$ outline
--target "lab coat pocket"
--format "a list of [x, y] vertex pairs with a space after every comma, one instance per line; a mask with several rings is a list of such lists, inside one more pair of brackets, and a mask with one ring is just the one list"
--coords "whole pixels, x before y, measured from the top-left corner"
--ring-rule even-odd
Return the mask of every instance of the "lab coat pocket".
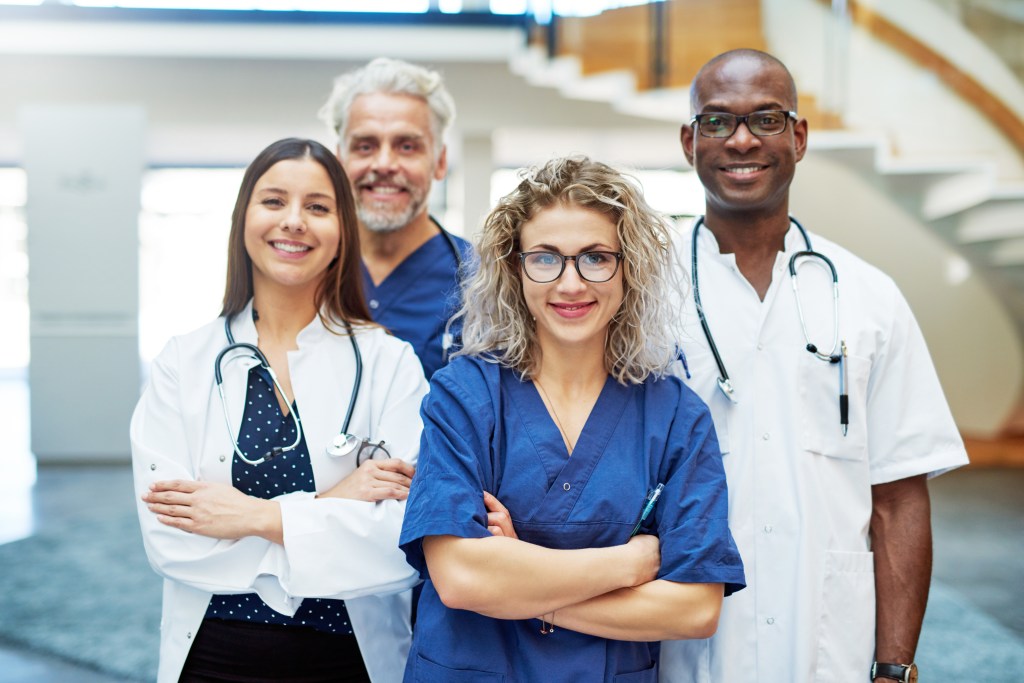
[[824, 560], [825, 568], [818, 628], [817, 665], [814, 679], [815, 683], [844, 683], [865, 678], [873, 656], [875, 623], [875, 597], [873, 552], [852, 552], [826, 551]]
[[870, 369], [870, 360], [850, 355], [846, 361], [846, 390], [848, 398], [848, 429], [844, 436], [840, 418], [840, 366], [823, 361], [805, 351], [801, 353], [798, 367], [801, 419], [801, 442], [805, 450], [829, 457], [847, 460], [864, 460], [867, 456], [867, 394]]
[[415, 674], [413, 680], [417, 683], [503, 683], [506, 678], [504, 674], [468, 669], [454, 669], [434, 662], [421, 655], [417, 655], [415, 666]]
[[614, 683], [656, 683], [657, 679], [657, 665], [656, 663], [645, 669], [640, 671], [628, 673], [622, 673], [614, 675], [613, 680]]

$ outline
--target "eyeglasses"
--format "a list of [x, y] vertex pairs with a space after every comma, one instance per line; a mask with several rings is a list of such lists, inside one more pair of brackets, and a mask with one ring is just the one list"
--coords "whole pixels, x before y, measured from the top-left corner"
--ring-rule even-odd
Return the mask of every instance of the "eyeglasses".
[[572, 260], [581, 279], [594, 283], [606, 282], [616, 274], [622, 254], [617, 252], [599, 251], [584, 252], [576, 255], [565, 255], [548, 251], [520, 252], [521, 263], [524, 272], [529, 279], [538, 283], [548, 283], [559, 279], [564, 271], [567, 260]]
[[691, 120], [689, 125], [696, 123], [700, 134], [705, 137], [716, 138], [728, 138], [734, 134], [740, 123], [745, 123], [751, 133], [759, 137], [779, 135], [784, 132], [789, 119], [797, 120], [796, 112], [780, 110], [763, 110], [741, 116], [729, 113], [716, 112], [697, 114]]

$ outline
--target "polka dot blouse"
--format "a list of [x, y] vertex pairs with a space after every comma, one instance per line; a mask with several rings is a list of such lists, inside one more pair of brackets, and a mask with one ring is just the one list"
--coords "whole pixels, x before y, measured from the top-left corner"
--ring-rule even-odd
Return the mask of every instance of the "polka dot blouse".
[[[283, 615], [270, 608], [256, 594], [214, 595], [205, 616], [209, 618], [310, 627], [323, 632], [345, 634], [353, 634], [344, 600], [305, 598], [293, 618]], [[274, 393], [273, 384], [266, 370], [256, 365], [249, 373], [246, 403], [238, 438], [239, 449], [251, 459], [262, 455], [273, 447], [292, 445], [296, 436], [295, 423], [291, 416], [283, 414]], [[249, 495], [265, 499], [295, 491], [315, 491], [315, 483], [307, 446], [304, 436], [296, 448], [258, 465], [247, 464], [235, 454], [232, 466], [232, 479], [234, 487]], [[297, 406], [293, 403], [292, 408], [298, 416]]]

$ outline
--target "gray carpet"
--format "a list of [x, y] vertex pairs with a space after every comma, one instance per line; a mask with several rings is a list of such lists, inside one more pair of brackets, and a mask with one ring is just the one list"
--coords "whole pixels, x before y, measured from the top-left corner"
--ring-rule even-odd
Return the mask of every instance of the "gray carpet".
[[[48, 522], [32, 537], [0, 546], [0, 638], [9, 643], [53, 654], [126, 679], [144, 682], [155, 680], [158, 643], [160, 581], [146, 562], [131, 498], [129, 477], [119, 473], [115, 480], [126, 487], [106, 489], [110, 474], [101, 484], [77, 474], [50, 484], [48, 497], [40, 503], [46, 509]], [[1020, 683], [1024, 678], [1024, 641], [976, 608], [948, 586], [934, 584], [918, 657], [926, 681], [984, 680], [990, 683]], [[97, 487], [97, 506], [70, 504], [72, 490]]]

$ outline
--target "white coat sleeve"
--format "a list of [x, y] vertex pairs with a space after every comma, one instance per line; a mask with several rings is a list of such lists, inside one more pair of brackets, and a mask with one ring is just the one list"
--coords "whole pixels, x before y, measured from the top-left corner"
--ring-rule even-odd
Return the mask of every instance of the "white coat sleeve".
[[869, 447], [872, 484], [880, 484], [926, 473], [933, 476], [967, 463], [967, 454], [946, 400], [922, 333], [905, 298], [893, 287], [891, 307], [891, 326], [872, 368], [868, 394]]
[[[397, 544], [406, 505], [405, 501], [387, 500], [374, 503], [341, 499], [314, 499], [311, 494], [287, 496], [280, 499], [285, 547], [289, 569], [285, 582], [292, 595], [329, 597], [344, 599], [406, 590], [418, 582], [418, 574], [406, 561]], [[408, 344], [402, 343], [398, 354], [379, 354], [363, 381], [370, 393], [372, 434], [384, 439], [391, 456], [416, 464], [422, 421], [419, 408], [428, 388], [419, 361]]]
[[204, 407], [186, 405], [180, 377], [179, 343], [173, 339], [152, 365], [150, 380], [133, 414], [130, 431], [136, 500], [144, 544], [150, 564], [161, 576], [207, 592], [225, 594], [255, 592], [273, 609], [291, 615], [301, 602], [291, 597], [278, 578], [287, 572], [287, 561], [283, 548], [260, 537], [248, 537], [237, 540], [223, 540], [190, 533], [161, 524], [140, 498], [153, 482], [173, 479], [198, 480], [199, 436], [210, 424], [215, 415]]

